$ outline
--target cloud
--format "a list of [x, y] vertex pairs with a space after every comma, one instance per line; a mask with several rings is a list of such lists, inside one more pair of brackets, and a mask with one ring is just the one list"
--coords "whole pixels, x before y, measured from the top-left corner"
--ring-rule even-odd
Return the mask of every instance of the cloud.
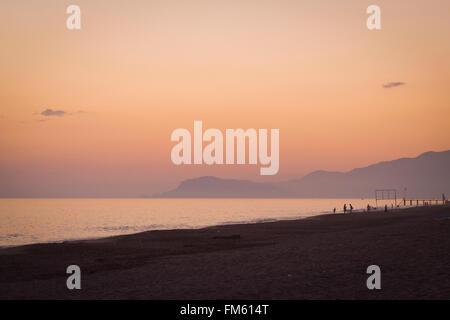
[[406, 83], [402, 82], [390, 82], [386, 84], [383, 84], [382, 87], [386, 89], [387, 89], [396, 87], [406, 85]]
[[49, 108], [48, 108], [41, 112], [37, 112], [33, 113], [33, 115], [44, 116], [45, 118], [37, 120], [39, 122], [44, 122], [51, 119], [49, 118], [51, 117], [61, 117], [86, 114], [88, 112], [81, 110], [74, 112], [69, 112], [62, 110], [57, 110]]
[[50, 116], [62, 116], [67, 115], [67, 112], [60, 110], [47, 109], [40, 113], [40, 115], [49, 117]]

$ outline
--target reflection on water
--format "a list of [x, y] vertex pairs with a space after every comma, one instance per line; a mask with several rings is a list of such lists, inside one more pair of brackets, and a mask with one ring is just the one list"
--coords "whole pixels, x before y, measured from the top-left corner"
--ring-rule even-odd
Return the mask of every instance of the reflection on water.
[[342, 211], [343, 203], [352, 203], [354, 208], [365, 208], [367, 204], [374, 205], [374, 199], [189, 199], [0, 199], [0, 246], [5, 246], [76, 239], [95, 238], [153, 230], [188, 228], [196, 228], [221, 224], [263, 222], [312, 216], [323, 213], [330, 213], [336, 207], [338, 211]]

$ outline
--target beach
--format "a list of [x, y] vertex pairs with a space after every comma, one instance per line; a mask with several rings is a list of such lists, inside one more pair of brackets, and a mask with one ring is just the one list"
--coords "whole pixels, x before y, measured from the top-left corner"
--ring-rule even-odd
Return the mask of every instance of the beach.
[[[0, 299], [450, 299], [450, 206], [441, 205], [380, 212], [322, 215], [304, 219], [250, 224], [237, 224], [195, 229], [152, 231], [100, 239], [29, 245], [0, 249]], [[66, 286], [66, 267], [77, 264], [81, 269], [81, 290], [68, 290]], [[366, 268], [371, 265], [378, 265], [381, 270], [381, 290], [368, 290]]]

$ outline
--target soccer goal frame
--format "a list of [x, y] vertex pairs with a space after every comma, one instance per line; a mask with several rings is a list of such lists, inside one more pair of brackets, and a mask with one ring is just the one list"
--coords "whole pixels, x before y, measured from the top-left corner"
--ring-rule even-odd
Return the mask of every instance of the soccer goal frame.
[[376, 205], [378, 208], [378, 200], [394, 200], [395, 206], [396, 208], [397, 204], [397, 193], [396, 189], [379, 189], [375, 190], [375, 195]]

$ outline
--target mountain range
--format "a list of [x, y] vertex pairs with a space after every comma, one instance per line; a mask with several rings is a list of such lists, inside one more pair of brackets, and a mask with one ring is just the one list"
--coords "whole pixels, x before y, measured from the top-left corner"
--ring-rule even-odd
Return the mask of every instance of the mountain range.
[[182, 181], [176, 189], [154, 195], [157, 198], [365, 198], [374, 197], [375, 189], [396, 189], [398, 198], [406, 197], [441, 198], [443, 193], [450, 196], [450, 150], [439, 152], [426, 152], [415, 158], [402, 158], [391, 161], [385, 161], [361, 168], [356, 168], [347, 172], [315, 171], [299, 179], [290, 180], [273, 183], [263, 183], [246, 180], [226, 179], [209, 176], [195, 178]]

